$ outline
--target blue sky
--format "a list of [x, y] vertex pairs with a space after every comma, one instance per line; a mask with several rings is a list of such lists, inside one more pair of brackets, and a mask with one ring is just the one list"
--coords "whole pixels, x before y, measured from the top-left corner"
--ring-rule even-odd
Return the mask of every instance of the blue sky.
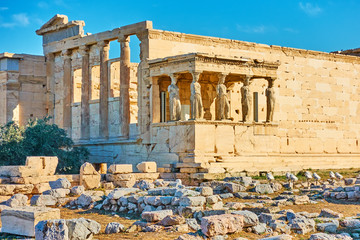
[[[125, 1], [71, 0], [54, 0], [50, 1], [38, 0], [0, 0], [0, 52], [7, 52], [37, 54], [42, 54], [42, 46], [41, 37], [34, 34], [37, 29], [57, 13], [67, 15], [70, 20], [85, 20], [85, 32], [95, 33], [146, 20], [151, 20], [155, 29], [159, 29], [240, 40], [260, 43], [329, 52], [343, 49], [360, 48], [360, 1], [356, 0], [307, 1], [285, 0], [261, 1], [257, 0], [245, 1], [238, 0], [206, 1], [170, 1], [155, 1], [129, 0]], [[110, 57], [119, 57], [118, 42], [111, 42], [111, 48]], [[136, 60], [138, 52], [136, 51], [138, 41], [132, 38], [131, 47], [136, 50], [132, 53], [132, 59]]]

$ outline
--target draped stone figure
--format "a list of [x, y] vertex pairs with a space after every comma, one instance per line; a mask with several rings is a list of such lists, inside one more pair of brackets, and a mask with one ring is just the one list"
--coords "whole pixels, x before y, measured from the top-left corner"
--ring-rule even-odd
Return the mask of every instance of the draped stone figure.
[[229, 101], [227, 94], [227, 89], [224, 83], [225, 81], [226, 75], [222, 74], [219, 74], [219, 81], [217, 87], [217, 94], [218, 104], [217, 115], [219, 120], [228, 119], [229, 117], [230, 106]]
[[273, 117], [275, 105], [275, 100], [276, 100], [275, 96], [275, 92], [273, 86], [274, 79], [270, 79], [269, 81], [268, 79], [269, 84], [267, 89], [266, 90], [265, 95], [266, 93], [267, 107], [266, 122], [271, 122], [273, 121]]
[[169, 101], [170, 117], [170, 121], [177, 121], [181, 119], [181, 104], [179, 94], [179, 89], [177, 85], [177, 76], [176, 76], [173, 74], [171, 74], [171, 83], [168, 87], [169, 97]]
[[249, 87], [249, 84], [250, 76], [246, 76], [244, 83], [244, 84], [241, 88], [241, 95], [242, 113], [242, 120], [243, 122], [247, 122], [249, 121], [251, 105], [251, 95]]
[[193, 74], [192, 72], [193, 78], [193, 80], [190, 86], [191, 94], [190, 100], [191, 102], [191, 119], [201, 119], [203, 115], [203, 107], [201, 93], [201, 87], [199, 83], [198, 82], [200, 74], [201, 73], [194, 72]]

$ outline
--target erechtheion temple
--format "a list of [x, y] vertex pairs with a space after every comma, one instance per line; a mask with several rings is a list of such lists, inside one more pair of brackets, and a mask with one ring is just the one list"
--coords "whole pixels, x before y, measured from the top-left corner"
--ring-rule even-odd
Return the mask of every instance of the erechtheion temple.
[[[308, 169], [360, 167], [360, 58], [357, 50], [329, 53], [187, 34], [153, 29], [152, 22], [145, 21], [94, 34], [84, 34], [84, 21], [68, 21], [68, 16], [56, 15], [35, 32], [43, 38], [44, 57], [3, 53], [0, 57], [1, 64], [0, 81], [0, 124], [13, 119], [23, 124], [30, 117], [52, 116], [53, 121], [68, 132], [77, 145], [86, 146], [91, 152], [90, 160], [94, 163], [129, 163], [136, 164], [142, 161], [156, 161], [164, 173], [170, 174], [174, 170], [194, 178], [203, 178], [210, 174], [239, 172], [282, 171]], [[140, 40], [140, 63], [131, 63], [129, 41], [133, 34]], [[109, 59], [110, 41], [117, 41], [120, 46], [119, 58]]]

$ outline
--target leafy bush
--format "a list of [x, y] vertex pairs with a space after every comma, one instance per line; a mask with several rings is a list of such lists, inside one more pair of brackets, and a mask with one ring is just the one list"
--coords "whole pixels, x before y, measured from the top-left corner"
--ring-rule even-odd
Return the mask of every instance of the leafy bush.
[[55, 124], [49, 124], [49, 118], [42, 119], [30, 120], [26, 127], [22, 127], [13, 122], [10, 122], [5, 125], [0, 127], [0, 165], [24, 165], [27, 156], [57, 156], [59, 159], [59, 163], [57, 169], [57, 173], [74, 173], [78, 172], [82, 161], [88, 158], [89, 153], [87, 149], [83, 147], [73, 147], [73, 142], [71, 138], [67, 137], [65, 130], [60, 128]]

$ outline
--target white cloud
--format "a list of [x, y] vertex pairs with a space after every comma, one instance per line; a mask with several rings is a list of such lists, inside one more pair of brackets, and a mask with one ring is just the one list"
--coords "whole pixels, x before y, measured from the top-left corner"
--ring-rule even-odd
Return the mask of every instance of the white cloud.
[[254, 33], [261, 34], [267, 32], [273, 32], [278, 30], [274, 27], [267, 26], [261, 25], [255, 26], [241, 25], [237, 24], [236, 27], [238, 31], [248, 33]]
[[12, 21], [10, 22], [8, 22], [0, 23], [0, 27], [9, 28], [19, 26], [27, 26], [29, 23], [29, 19], [27, 15], [28, 14], [22, 13], [18, 13], [20, 14], [13, 14], [11, 17]]
[[306, 3], [300, 2], [299, 5], [300, 9], [306, 13], [306, 14], [311, 16], [315, 16], [319, 14], [324, 10], [317, 5], [313, 5], [312, 3]]

